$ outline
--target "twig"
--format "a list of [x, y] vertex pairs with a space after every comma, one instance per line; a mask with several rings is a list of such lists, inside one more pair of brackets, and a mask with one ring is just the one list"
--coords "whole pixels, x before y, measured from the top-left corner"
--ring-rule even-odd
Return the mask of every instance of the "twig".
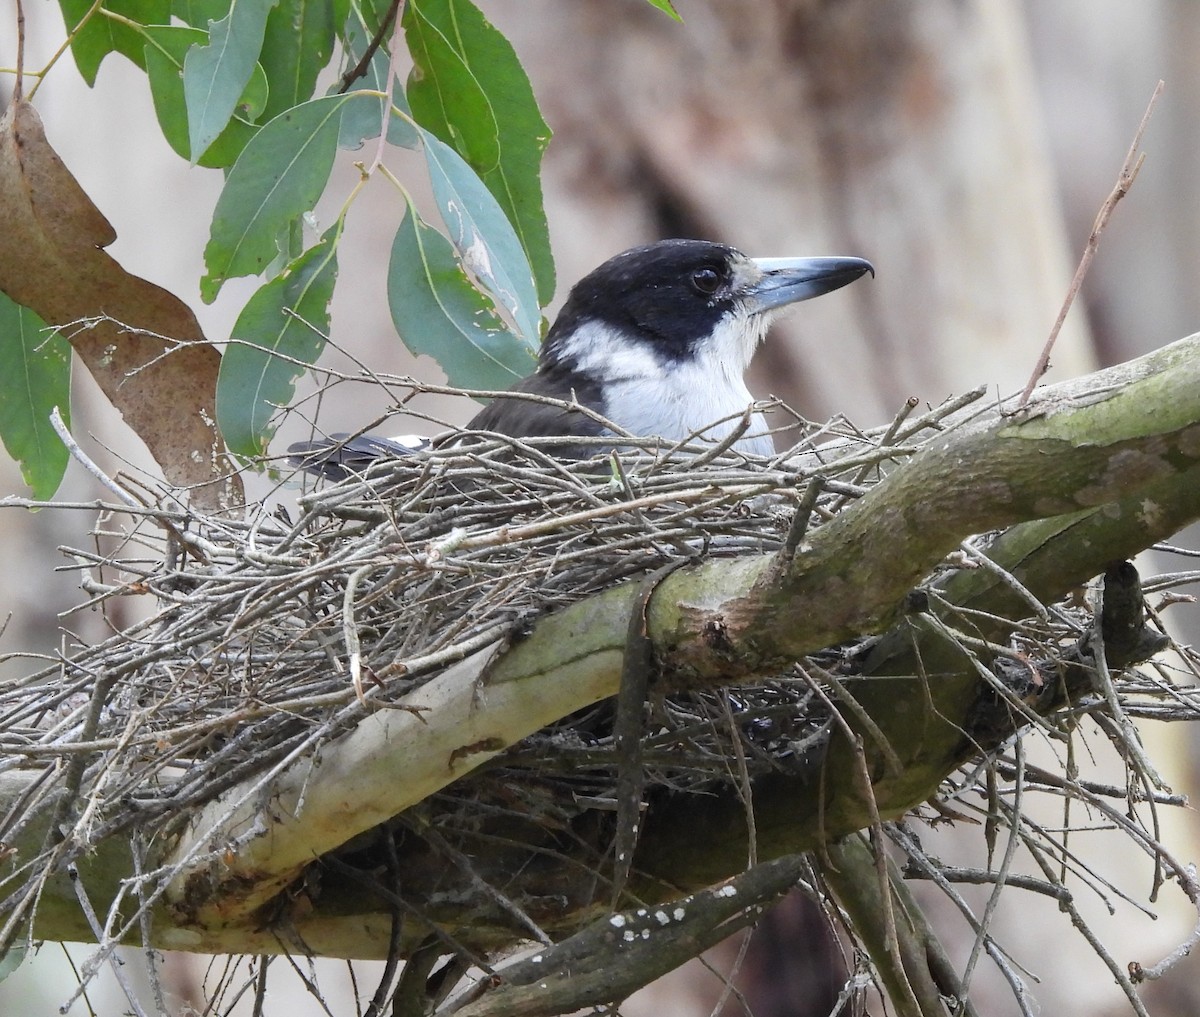
[[942, 423], [948, 417], [983, 397], [987, 392], [987, 386], [979, 386], [958, 396], [950, 398], [904, 426], [893, 436], [896, 442], [905, 442], [921, 431], [929, 429], [945, 430]]
[[[1014, 824], [1009, 831], [1003, 859], [996, 875], [995, 882], [984, 909], [968, 961], [961, 976], [961, 982], [965, 992], [969, 989], [973, 973], [985, 943], [989, 936], [988, 931], [1012, 866], [1017, 846], [1020, 841], [1019, 833]], [[1014, 815], [1020, 816], [1024, 789], [1024, 754], [1023, 743], [1018, 740], [1014, 746], [1016, 771], [1013, 784], [1013, 801], [1011, 807]]]
[[144, 868], [145, 845], [143, 836], [140, 831], [132, 837], [130, 844], [136, 890], [139, 900], [138, 918], [142, 940], [142, 947], [146, 961], [146, 974], [151, 986], [155, 1003], [156, 1014], [164, 1015], [169, 1013], [156, 960], [156, 953], [151, 944], [151, 920], [152, 910], [145, 891], [146, 879]]
[[1140, 736], [1132, 722], [1125, 714], [1107, 661], [1104, 628], [1102, 616], [1105, 598], [1108, 594], [1109, 579], [1106, 575], [1101, 591], [1096, 599], [1093, 626], [1089, 642], [1095, 664], [1093, 679], [1096, 693], [1104, 698], [1108, 706], [1110, 719], [1119, 728], [1120, 736], [1117, 742], [1120, 750], [1126, 755], [1129, 765], [1138, 773], [1150, 781], [1157, 790], [1170, 790], [1168, 784], [1153, 765], [1141, 743]]
[[[1108, 968], [1114, 979], [1119, 984], [1137, 1017], [1150, 1017], [1130, 978], [1103, 945], [1076, 907], [1071, 899], [1060, 900], [1060, 908], [1068, 914], [1073, 925], [1087, 941], [1094, 952]], [[1027, 849], [1048, 879], [1053, 879], [1053, 868], [1045, 857], [1043, 850], [1030, 841], [1026, 841]]]
[[353, 688], [359, 701], [365, 704], [366, 700], [362, 681], [361, 644], [354, 609], [359, 583], [377, 566], [373, 563], [362, 566], [353, 572], [347, 579], [342, 601], [342, 630]]
[[[893, 443], [904, 422], [919, 405], [919, 399], [910, 396], [902, 406], [877, 442], [881, 446], [887, 446]], [[868, 464], [861, 467], [851, 480], [853, 484], [861, 484], [867, 477], [872, 467]], [[836, 511], [847, 501], [844, 495], [833, 507], [832, 511]]]
[[662, 567], [643, 579], [630, 615], [614, 723], [614, 739], [618, 770], [617, 793], [617, 826], [614, 841], [614, 865], [612, 904], [614, 911], [618, 908], [631, 870], [641, 824], [642, 800], [646, 779], [643, 761], [643, 737], [645, 729], [645, 707], [653, 665], [653, 644], [649, 637], [648, 611], [654, 592], [665, 578], [688, 562], [687, 558], [680, 558]]
[[464, 874], [485, 898], [497, 904], [502, 912], [513, 918], [535, 942], [549, 947], [553, 941], [534, 919], [515, 901], [496, 886], [489, 883], [480, 876], [470, 857], [456, 848], [435, 828], [427, 822], [413, 820], [409, 825], [420, 836], [431, 844]]
[[1138, 152], [1155, 105], [1165, 86], [1164, 81], [1159, 80], [1140, 123], [1121, 169], [1115, 186], [1103, 204], [1094, 223], [1082, 256], [1057, 318], [1034, 369], [1017, 403], [1017, 410], [1025, 407], [1036, 385], [1048, 369], [1051, 352], [1071, 307], [1097, 251], [1100, 236], [1119, 201], [1128, 193], [1145, 159], [1145, 153]]
[[[1136, 961], [1131, 962], [1129, 966], [1131, 981], [1135, 984], [1145, 981], [1160, 979], [1200, 946], [1200, 921], [1199, 919], [1188, 938], [1169, 953], [1165, 958], [1148, 968]], [[1176, 871], [1180, 878], [1181, 887], [1188, 896], [1194, 908], [1200, 910], [1200, 898], [1198, 894], [1196, 865], [1188, 864], [1182, 873]]]
[[[901, 823], [886, 824], [885, 829], [889, 837], [908, 855], [909, 865], [904, 873], [907, 878], [928, 878], [939, 888], [958, 910], [970, 927], [979, 935], [982, 931], [982, 927], [965, 899], [951, 885], [952, 880], [960, 870], [946, 868], [930, 859], [915, 836]], [[1023, 1017], [1033, 1017], [1033, 1011], [1024, 980], [1007, 960], [995, 941], [985, 935], [984, 942], [989, 955], [1009, 984]], [[997, 873], [978, 869], [979, 879], [961, 878], [965, 882], [993, 882]], [[1052, 888], [1042, 891], [1058, 898], [1064, 895], [1070, 899], [1070, 891], [1061, 886], [1061, 894], [1051, 892], [1060, 888], [1056, 885], [1042, 882], [1039, 886]], [[1008, 877], [1009, 885], [1023, 885], [1030, 878], [1017, 875]]]
[[[392, 996], [391, 1017], [427, 1017], [430, 1011], [427, 987], [428, 980], [439, 958], [444, 956], [444, 949], [436, 938], [431, 936], [405, 959], [399, 982]], [[389, 986], [394, 975], [395, 961], [392, 956], [397, 953], [399, 944], [397, 939], [394, 949], [389, 950], [388, 971], [380, 983], [380, 987], [364, 1017], [383, 1017], [385, 1000], [384, 989]], [[394, 917], [400, 914], [398, 909], [393, 911]]]
[[818, 473], [812, 477], [805, 489], [789, 527], [789, 532], [779, 553], [782, 559], [788, 563], [794, 558], [803, 541], [808, 529], [812, 514], [825, 485], [825, 479]]
[[1051, 620], [1048, 608], [1040, 602], [1036, 596], [1009, 571], [1003, 568], [974, 543], [973, 539], [962, 542], [961, 549], [966, 556], [980, 565], [983, 569], [996, 576], [1033, 610], [1040, 620], [1047, 623]]
[[15, 82], [13, 87], [12, 100], [13, 105], [19, 104], [23, 98], [24, 54], [25, 44], [25, 21], [23, 0], [16, 0], [17, 49]]
[[[396, 1016], [422, 1013], [419, 1003], [424, 1001], [418, 985], [423, 988], [425, 979], [440, 953], [434, 947], [438, 940], [434, 939], [416, 950], [405, 965], [401, 982], [394, 995], [398, 1001], [392, 1006]], [[388, 949], [383, 971], [376, 990], [367, 1009], [365, 1017], [382, 1017], [401, 958], [404, 913], [394, 902], [391, 907], [391, 923]], [[393, 832], [388, 831], [383, 838], [387, 865], [385, 870], [391, 886], [400, 886], [400, 869]]]
[[397, 66], [399, 50], [402, 34], [402, 27], [398, 9], [403, 0], [394, 0], [388, 16], [394, 19], [392, 44], [390, 50], [388, 67], [383, 89], [387, 97], [381, 104], [381, 120], [379, 137], [371, 164], [365, 171], [368, 176], [376, 170], [382, 163], [387, 146], [388, 128], [392, 112], [392, 98], [394, 83], [398, 77]]
[[[357, 79], [364, 76], [375, 54], [391, 27], [392, 21], [397, 15], [402, 0], [392, 0], [376, 32], [369, 42], [361, 58], [355, 67], [346, 72], [339, 83], [338, 94], [344, 94]], [[390, 87], [390, 75], [388, 84]]]
[[[748, 838], [747, 870], [751, 869], [758, 864], [757, 832], [753, 804], [753, 789], [744, 749], [730, 702], [730, 696], [727, 690], [723, 690], [720, 699], [723, 714], [729, 729], [737, 768], [737, 792], [744, 805]], [[719, 1017], [724, 1011], [729, 999], [737, 993], [747, 1013], [749, 1008], [740, 996], [734, 982], [744, 963], [751, 941], [752, 930], [742, 937], [738, 950], [728, 974], [722, 976], [722, 991], [710, 1013], [710, 1017]]]
[[50, 424], [71, 455], [78, 462], [99, 482], [129, 506], [140, 509], [141, 505], [111, 478], [107, 476], [83, 450], [74, 439], [61, 417], [59, 409], [56, 405], [50, 413]]
[[[98, 916], [82, 883], [81, 875], [75, 865], [71, 863], [66, 870], [73, 885], [77, 899], [92, 931], [102, 949], [110, 942], [107, 930], [100, 924]], [[136, 998], [137, 994], [125, 972], [123, 961], [112, 953], [110, 948], [106, 953], [110, 967], [127, 1000], [132, 1012], [138, 1017], [148, 1017]], [[89, 979], [85, 977], [81, 981], [81, 989]]]
[[[801, 665], [797, 664], [796, 670], [828, 708], [837, 727], [851, 745], [855, 769], [853, 777], [855, 788], [867, 807], [874, 851], [864, 843], [863, 848], [871, 852], [877, 881], [878, 903], [882, 913], [877, 919], [884, 929], [877, 945], [883, 956], [871, 956], [877, 967], [891, 972], [887, 982], [897, 1012], [908, 1017], [927, 1014], [917, 997], [917, 987], [913, 982], [916, 973], [907, 970], [901, 957], [900, 940], [883, 842], [882, 821], [875, 798], [863, 737], [835, 707], [820, 685]], [[851, 837], [837, 845], [827, 845], [822, 837], [824, 876], [844, 896], [855, 879], [849, 874], [841, 871], [839, 865], [848, 865], [853, 861]], [[899, 773], [903, 768], [878, 726], [873, 724], [868, 729], [884, 755]], [[862, 707], [837, 683], [832, 686], [857, 719], [862, 719]], [[828, 679], [833, 677], [826, 672], [821, 673]]]
[[[838, 701], [859, 723], [870, 737], [884, 760], [888, 773], [893, 776], [900, 776], [904, 771], [904, 766], [895, 750], [875, 720], [869, 716], [862, 706], [839, 678], [828, 670], [809, 660], [809, 666], [826, 681]], [[852, 730], [841, 712], [837, 709], [820, 684], [801, 663], [797, 663], [794, 668], [835, 717], [848, 739], [853, 737]]]

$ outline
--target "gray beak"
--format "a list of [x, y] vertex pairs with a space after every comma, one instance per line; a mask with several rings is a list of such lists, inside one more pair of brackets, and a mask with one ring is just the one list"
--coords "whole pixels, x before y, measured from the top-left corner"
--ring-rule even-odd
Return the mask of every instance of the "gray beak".
[[874, 276], [873, 266], [864, 259], [848, 257], [822, 257], [818, 258], [774, 258], [752, 259], [754, 263], [764, 274], [758, 282], [747, 289], [744, 295], [745, 304], [753, 313], [759, 313], [824, 294], [840, 288], [869, 273]]

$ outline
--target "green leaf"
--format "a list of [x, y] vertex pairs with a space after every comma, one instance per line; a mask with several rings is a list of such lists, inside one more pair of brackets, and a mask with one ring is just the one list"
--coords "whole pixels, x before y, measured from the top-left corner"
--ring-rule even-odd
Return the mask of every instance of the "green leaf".
[[468, 271], [510, 314], [521, 338], [535, 349], [540, 337], [540, 309], [532, 275], [524, 251], [510, 222], [494, 198], [475, 173], [456, 152], [424, 129], [420, 129], [435, 198], [453, 244]]
[[393, 321], [402, 340], [413, 353], [433, 356], [446, 373], [450, 384], [470, 388], [504, 388], [530, 373], [536, 362], [536, 347], [510, 332], [490, 301], [470, 281], [451, 244], [438, 231], [421, 221], [411, 203], [393, 243], [388, 272], [388, 297]]
[[171, 0], [171, 14], [186, 25], [207, 31], [209, 23], [220, 20], [229, 14], [231, 0]]
[[548, 304], [555, 290], [555, 273], [541, 191], [540, 166], [551, 132], [541, 116], [530, 83], [511, 45], [468, 0], [409, 0], [403, 22], [415, 65], [408, 82], [408, 96], [415, 119], [462, 155], [488, 187], [515, 228], [535, 277], [540, 302]]
[[[392, 0], [354, 0], [350, 6], [359, 13], [359, 19], [369, 35], [373, 35], [383, 27], [383, 21], [392, 11]], [[386, 48], [386, 45], [380, 49]]]
[[[208, 37], [202, 30], [180, 26], [150, 26], [145, 29], [146, 43], [145, 64], [156, 114], [165, 137], [172, 149], [184, 158], [189, 158], [190, 148], [187, 111], [182, 74], [184, 59], [190, 48]], [[253, 122], [262, 115], [268, 96], [267, 79], [262, 67], [256, 64], [235, 112], [225, 129], [198, 160], [200, 165], [208, 167], [223, 167], [231, 165], [258, 129]]]
[[330, 6], [332, 22], [335, 26], [344, 24], [349, 14], [351, 6], [351, 0], [330, 0]]
[[270, 95], [265, 112], [267, 119], [312, 98], [319, 72], [328, 64], [332, 54], [335, 34], [334, 9], [329, 0], [279, 0], [267, 18], [260, 60], [270, 86]]
[[[121, 22], [105, 17], [103, 8], [140, 24], [162, 24], [169, 20], [171, 12], [171, 0], [105, 0], [102, 10], [96, 10], [74, 36], [71, 43], [72, 52], [81, 74], [89, 86], [94, 86], [99, 67], [104, 57], [111, 52], [122, 53], [138, 66], [143, 67], [143, 40], [137, 30]], [[94, 6], [93, 0], [59, 0], [67, 31], [74, 32]]]
[[481, 83], [447, 38], [425, 13], [425, 5], [414, 0], [406, 8], [404, 22], [407, 42], [415, 64], [408, 83], [409, 102], [418, 121], [454, 147], [481, 177], [497, 167], [500, 159], [499, 130], [494, 111]]
[[0, 956], [0, 983], [4, 980], [18, 968], [24, 961], [28, 951], [27, 942], [17, 939], [9, 948], [7, 952]]
[[251, 458], [265, 453], [274, 431], [271, 422], [278, 409], [291, 403], [297, 377], [321, 355], [329, 325], [329, 305], [337, 275], [336, 245], [343, 224], [339, 221], [318, 244], [303, 254], [285, 272], [258, 289], [242, 311], [232, 331], [237, 342], [231, 343], [222, 357], [216, 396], [217, 423], [226, 445], [233, 453]]
[[682, 23], [683, 19], [674, 7], [672, 0], [646, 0], [652, 6], [667, 14], [676, 21]]
[[191, 160], [198, 160], [226, 127], [250, 79], [262, 47], [267, 17], [272, 5], [271, 0], [232, 0], [227, 18], [210, 24], [210, 44], [189, 49], [184, 62], [184, 92], [188, 113]]
[[24, 479], [36, 499], [48, 499], [57, 490], [68, 463], [68, 451], [50, 425], [50, 413], [57, 406], [64, 422], [69, 426], [71, 346], [58, 333], [48, 331], [44, 322], [33, 312], [0, 293], [0, 439], [14, 460], [18, 462]]
[[313, 208], [330, 178], [344, 107], [368, 100], [354, 95], [329, 96], [309, 101], [275, 117], [250, 140], [232, 168], [216, 206], [205, 256], [207, 273], [200, 283], [204, 301], [211, 302], [222, 284], [231, 277], [258, 274], [277, 256], [277, 240], [297, 218]]

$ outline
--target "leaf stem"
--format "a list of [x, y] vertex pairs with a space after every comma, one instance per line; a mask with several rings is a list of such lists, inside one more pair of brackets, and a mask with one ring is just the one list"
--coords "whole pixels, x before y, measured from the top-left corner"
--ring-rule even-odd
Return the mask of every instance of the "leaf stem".
[[32, 101], [38, 89], [48, 73], [72, 44], [80, 32], [96, 13], [102, 10], [103, 0], [94, 0], [92, 5], [72, 30], [62, 44], [54, 53], [40, 72], [29, 74], [38, 79], [27, 97], [28, 101]]

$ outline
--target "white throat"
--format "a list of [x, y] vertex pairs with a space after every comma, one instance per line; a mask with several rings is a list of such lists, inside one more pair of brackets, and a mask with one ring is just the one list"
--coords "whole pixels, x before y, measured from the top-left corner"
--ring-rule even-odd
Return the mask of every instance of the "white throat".
[[[574, 360], [580, 372], [600, 380], [604, 394], [604, 415], [637, 436], [659, 436], [675, 442], [697, 435], [701, 441], [719, 442], [740, 426], [742, 415], [755, 400], [745, 384], [744, 374], [766, 327], [761, 317], [735, 313], [726, 317], [695, 349], [695, 356], [674, 362], [660, 356], [653, 347], [596, 322], [583, 325], [564, 344], [559, 354]], [[754, 413], [744, 436], [733, 446], [742, 451], [767, 457], [775, 450], [762, 414]]]

